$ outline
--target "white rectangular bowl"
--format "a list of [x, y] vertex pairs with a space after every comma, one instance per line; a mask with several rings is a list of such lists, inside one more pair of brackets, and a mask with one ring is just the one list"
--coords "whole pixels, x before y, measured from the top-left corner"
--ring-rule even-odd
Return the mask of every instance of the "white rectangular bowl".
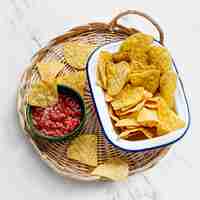
[[[143, 151], [166, 146], [176, 142], [182, 138], [186, 133], [189, 127], [190, 123], [190, 115], [189, 108], [186, 96], [184, 89], [183, 84], [179, 76], [177, 68], [174, 62], [173, 63], [172, 69], [176, 72], [177, 76], [177, 87], [175, 95], [176, 101], [176, 106], [178, 115], [185, 121], [185, 127], [183, 128], [165, 135], [150, 139], [141, 140], [137, 141], [130, 141], [119, 138], [114, 128], [109, 115], [108, 110], [107, 104], [104, 97], [104, 92], [101, 87], [96, 84], [96, 78], [97, 62], [99, 53], [104, 50], [111, 52], [116, 52], [123, 41], [118, 41], [120, 42], [115, 42], [107, 44], [98, 48], [93, 52], [88, 60], [87, 65], [87, 75], [90, 89], [97, 114], [104, 133], [109, 142], [115, 146], [123, 150], [136, 152], [137, 151]], [[156, 41], [154, 42], [158, 45], [161, 45]]]

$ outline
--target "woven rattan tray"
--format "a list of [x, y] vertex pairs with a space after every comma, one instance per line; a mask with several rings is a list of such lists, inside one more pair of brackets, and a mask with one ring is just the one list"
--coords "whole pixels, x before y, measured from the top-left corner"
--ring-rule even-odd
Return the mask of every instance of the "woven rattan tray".
[[[160, 27], [152, 18], [145, 14], [134, 10], [129, 10], [119, 14], [109, 23], [91, 23], [71, 29], [64, 34], [50, 41], [47, 46], [38, 51], [32, 60], [30, 65], [21, 78], [20, 85], [18, 90], [17, 105], [17, 109], [22, 127], [25, 132], [28, 139], [35, 149], [43, 161], [44, 161], [53, 169], [61, 175], [79, 180], [91, 181], [98, 179], [98, 178], [90, 174], [93, 168], [87, 165], [82, 164], [77, 161], [69, 159], [67, 156], [67, 150], [69, 143], [68, 141], [62, 142], [50, 142], [42, 140], [33, 139], [27, 126], [25, 110], [26, 109], [25, 96], [26, 92], [30, 85], [40, 78], [36, 67], [35, 66], [36, 62], [40, 61], [47, 62], [53, 59], [55, 59], [65, 64], [65, 68], [60, 72], [60, 76], [75, 69], [66, 63], [63, 52], [63, 46], [66, 41], [76, 41], [94, 44], [98, 46], [115, 41], [121, 40], [139, 31], [133, 28], [127, 28], [117, 23], [118, 19], [125, 15], [132, 14], [142, 16], [151, 22], [158, 30], [160, 37], [160, 43], [163, 44], [164, 39], [162, 31]], [[89, 87], [86, 87], [84, 98], [86, 106], [87, 118], [85, 126], [82, 130], [82, 134], [87, 133], [92, 134], [96, 134], [98, 139], [98, 146], [97, 150], [98, 158], [98, 163], [100, 164], [111, 157], [120, 157], [127, 161], [129, 168], [129, 176], [137, 172], [145, 170], [153, 166], [166, 154], [170, 146], [146, 151], [133, 153], [134, 152], [128, 152], [118, 149], [110, 144], [104, 137], [102, 133], [102, 130], [98, 121], [93, 104]]]

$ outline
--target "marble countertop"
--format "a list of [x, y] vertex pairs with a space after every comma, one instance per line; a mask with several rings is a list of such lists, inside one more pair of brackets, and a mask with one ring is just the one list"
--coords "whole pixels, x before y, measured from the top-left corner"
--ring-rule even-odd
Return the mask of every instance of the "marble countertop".
[[[41, 1], [37, 0], [10, 0], [1, 2], [0, 11], [0, 49], [1, 55], [0, 92], [1, 96], [0, 101], [1, 108], [0, 113], [0, 154], [1, 158], [0, 171], [0, 199], [10, 200], [11, 199], [28, 200], [37, 199], [59, 200], [66, 199], [77, 200], [81, 199], [88, 200], [126, 200], [165, 200], [180, 199], [184, 200], [193, 199], [198, 199], [199, 195], [198, 189], [200, 156], [198, 155], [199, 151], [199, 141], [200, 141], [198, 121], [200, 108], [199, 103], [200, 95], [199, 90], [200, 80], [199, 53], [200, 17], [198, 1], [193, 0], [187, 1], [171, 1], [125, 0], [93, 1], [86, 0], [82, 1], [78, 0], [68, 1], [64, 0], [56, 1], [45, 0]], [[166, 38], [165, 42], [175, 58], [189, 98], [190, 108], [192, 115], [192, 124], [188, 133], [180, 142], [173, 146], [168, 155], [162, 160], [154, 168], [142, 173], [132, 176], [126, 182], [114, 183], [87, 183], [64, 179], [56, 174], [43, 163], [40, 160], [22, 134], [17, 120], [16, 109], [16, 91], [20, 76], [25, 68], [28, 64], [32, 55], [41, 47], [45, 45], [49, 40], [58, 35], [63, 33], [71, 27], [93, 21], [103, 21], [107, 22], [115, 15], [119, 12], [127, 9], [136, 9], [147, 12], [159, 22], [165, 30]], [[143, 26], [143, 21], [135, 21], [133, 16], [122, 19], [123, 23], [131, 25], [136, 23], [140, 29], [152, 30]]]

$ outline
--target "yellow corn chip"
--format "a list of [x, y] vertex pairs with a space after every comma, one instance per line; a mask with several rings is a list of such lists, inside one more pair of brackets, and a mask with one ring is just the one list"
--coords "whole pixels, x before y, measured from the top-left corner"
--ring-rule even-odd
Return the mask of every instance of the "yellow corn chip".
[[137, 73], [133, 73], [129, 75], [129, 79], [132, 85], [136, 87], [140, 86], [145, 88], [147, 90], [152, 93], [155, 93], [159, 86], [160, 76], [160, 71], [158, 70], [148, 70], [143, 72]]
[[97, 140], [96, 135], [88, 134], [84, 134], [74, 139], [69, 146], [67, 150], [67, 157], [78, 161], [81, 163], [92, 166], [97, 166]]
[[123, 139], [129, 139], [127, 138], [140, 134], [140, 135], [144, 135], [147, 138], [153, 138], [155, 136], [154, 133], [151, 129], [147, 128], [139, 127], [131, 127], [131, 128], [130, 130], [128, 126], [128, 130], [124, 131], [120, 133], [119, 137]]
[[130, 54], [130, 59], [136, 61], [140, 62], [141, 64], [146, 65], [148, 64], [148, 56], [145, 49], [138, 47], [136, 48], [132, 48]]
[[113, 62], [117, 63], [122, 61], [126, 61], [129, 62], [130, 60], [129, 53], [125, 51], [126, 52], [117, 52], [112, 54], [112, 58]]
[[161, 77], [160, 82], [160, 95], [163, 97], [170, 108], [173, 108], [174, 104], [174, 95], [176, 88], [176, 74], [172, 71], [167, 71], [169, 72], [165, 72]]
[[136, 112], [138, 112], [143, 108], [145, 101], [143, 101], [139, 103], [135, 106], [134, 107], [124, 111], [116, 111], [118, 114], [118, 116], [121, 116], [129, 114]]
[[156, 96], [148, 98], [145, 102], [144, 107], [152, 109], [157, 109], [158, 107], [158, 103], [160, 96]]
[[144, 107], [139, 113], [137, 119], [137, 120], [140, 124], [144, 126], [151, 127], [157, 126], [159, 120], [158, 119], [158, 115], [156, 110], [148, 109]]
[[58, 101], [58, 98], [57, 87], [54, 81], [50, 82], [48, 82], [40, 81], [40, 82], [33, 85], [28, 93], [27, 99], [28, 103], [29, 104], [33, 106], [43, 107], [44, 108], [50, 106], [54, 104]]
[[123, 61], [121, 62], [116, 64], [110, 63], [107, 67], [107, 91], [110, 96], [114, 96], [118, 94], [124, 86], [128, 80], [129, 70], [128, 63]]
[[[134, 112], [132, 113], [120, 116], [119, 115], [119, 119], [132, 118], [136, 120], [137, 122], [137, 117], [139, 112]], [[117, 114], [117, 113], [116, 112], [116, 114]]]
[[114, 100], [114, 98], [110, 96], [106, 93], [105, 94], [105, 101], [109, 103]]
[[91, 52], [94, 50], [95, 46], [88, 44], [84, 43], [72, 42], [66, 42], [64, 46], [64, 56], [67, 63], [73, 67], [80, 70], [85, 68], [87, 60]]
[[152, 65], [144, 64], [142, 63], [133, 59], [132, 59], [130, 63], [129, 62], [129, 67], [131, 71], [131, 73], [143, 72], [143, 71], [155, 69], [156, 70], [160, 70], [158, 66], [151, 64]]
[[96, 81], [97, 85], [104, 89], [105, 89], [102, 83], [102, 81], [100, 77], [99, 69], [97, 67], [96, 77]]
[[99, 165], [96, 169], [93, 170], [91, 174], [94, 175], [110, 179], [115, 181], [119, 181], [126, 180], [128, 177], [128, 166], [127, 162], [124, 161], [118, 158], [112, 158], [112, 159], [107, 161], [103, 164]]
[[140, 128], [134, 128], [130, 130], [126, 130], [120, 133], [119, 138], [123, 139], [127, 139], [131, 136], [139, 134], [141, 134]]
[[146, 103], [145, 101], [144, 107], [151, 109], [157, 109], [158, 107], [158, 103], [153, 101], [147, 101]]
[[123, 90], [116, 98], [116, 99], [111, 102], [111, 104], [114, 110], [118, 110], [128, 106], [132, 106], [133, 107], [143, 100], [144, 98], [144, 88], [142, 87], [137, 87], [135, 88], [128, 85], [123, 89]]
[[57, 84], [61, 85], [65, 85], [72, 88], [78, 92], [83, 96], [84, 94], [86, 78], [86, 75], [84, 71], [79, 71], [81, 72], [72, 72], [68, 73], [63, 76], [57, 78]]
[[134, 34], [130, 36], [122, 43], [120, 47], [120, 51], [131, 51], [132, 49], [139, 48], [144, 49], [148, 49], [149, 45], [153, 42], [153, 38], [152, 36], [141, 33], [138, 33]]
[[135, 127], [133, 126], [138, 127], [139, 125], [135, 119], [133, 118], [126, 118], [124, 119], [118, 120], [116, 124], [115, 122], [115, 126], [118, 127], [126, 127], [130, 126]]
[[149, 63], [154, 65], [158, 66], [161, 72], [161, 74], [171, 69], [172, 61], [171, 57], [167, 49], [163, 47], [156, 46], [152, 46], [148, 52], [149, 59]]
[[144, 94], [145, 100], [149, 100], [148, 99], [153, 97], [153, 94], [150, 92], [146, 90], [145, 89]]
[[183, 128], [185, 126], [185, 122], [181, 119], [180, 118], [174, 111], [169, 108], [167, 104], [163, 98], [160, 98], [159, 101], [158, 109], [158, 113], [159, 123], [158, 130], [157, 130], [159, 135], [162, 135], [169, 132], [174, 131], [178, 129]]
[[64, 64], [59, 62], [55, 60], [47, 63], [41, 63], [43, 62], [37, 63], [37, 67], [41, 77], [41, 79], [45, 81], [45, 80], [49, 81], [47, 80], [53, 80], [60, 71], [64, 68]]
[[113, 121], [117, 122], [119, 119], [114, 113], [112, 108], [111, 105], [108, 105], [108, 111], [110, 116]]
[[106, 69], [109, 62], [110, 63], [112, 60], [112, 54], [106, 51], [101, 51], [99, 55], [99, 57], [97, 65], [97, 76], [99, 80], [100, 84], [102, 87], [102, 88], [106, 89], [107, 87]]

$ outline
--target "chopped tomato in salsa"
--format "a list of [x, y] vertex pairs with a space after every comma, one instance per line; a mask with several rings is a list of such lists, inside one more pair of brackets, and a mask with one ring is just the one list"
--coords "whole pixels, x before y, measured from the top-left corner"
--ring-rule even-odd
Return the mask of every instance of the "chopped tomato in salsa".
[[32, 110], [32, 117], [34, 126], [39, 130], [45, 134], [49, 136], [62, 136], [73, 131], [80, 123], [81, 115], [81, 109], [79, 104], [76, 100], [71, 97], [59, 94], [58, 102], [54, 105], [50, 107], [45, 108], [37, 107], [33, 107]]

